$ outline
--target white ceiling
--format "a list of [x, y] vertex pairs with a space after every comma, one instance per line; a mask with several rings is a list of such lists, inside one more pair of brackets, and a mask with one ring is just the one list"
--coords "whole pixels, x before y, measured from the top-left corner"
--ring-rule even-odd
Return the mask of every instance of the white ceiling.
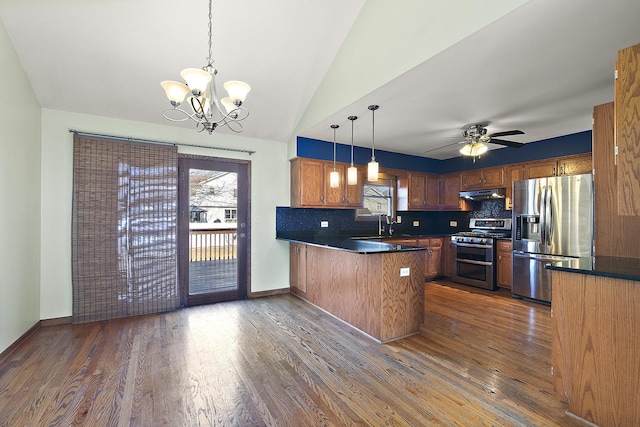
[[[525, 135], [502, 138], [525, 143], [591, 129], [592, 106], [613, 100], [613, 68], [618, 50], [640, 42], [640, 0], [531, 0], [346, 107], [339, 106], [327, 116], [314, 121], [313, 126], [297, 131], [297, 135], [331, 141], [330, 123], [350, 126], [346, 116], [354, 114], [361, 117], [355, 125], [354, 144], [369, 147], [371, 142], [370, 104], [377, 104], [375, 138], [376, 148], [439, 159], [457, 156], [461, 129], [470, 123], [487, 122], [489, 133], [517, 129], [524, 131]], [[168, 124], [160, 113], [169, 105], [159, 84], [160, 80], [178, 80], [181, 68], [205, 66], [207, 51], [207, 2], [201, 0], [1, 0], [0, 16], [42, 107], [152, 123]], [[230, 79], [247, 81], [253, 87], [245, 103], [252, 115], [245, 121], [243, 136], [286, 142], [294, 136], [301, 119], [365, 3], [364, 0], [215, 0], [213, 6], [213, 56], [219, 72], [218, 84]], [[350, 143], [350, 131], [340, 135], [340, 142]]]

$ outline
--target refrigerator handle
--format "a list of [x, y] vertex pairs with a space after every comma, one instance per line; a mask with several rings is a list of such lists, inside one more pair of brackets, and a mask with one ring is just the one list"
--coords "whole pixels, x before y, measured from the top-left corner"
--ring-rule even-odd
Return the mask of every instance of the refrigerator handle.
[[546, 186], [543, 186], [540, 191], [540, 197], [538, 201], [538, 210], [540, 217], [540, 245], [546, 245], [546, 223], [545, 219], [546, 215]]
[[547, 242], [546, 241], [547, 246], [551, 245], [553, 232], [553, 204], [552, 202], [553, 198], [553, 194], [552, 187], [548, 185], [547, 209], [546, 218], [545, 216], [546, 222], [547, 230], [546, 234]]

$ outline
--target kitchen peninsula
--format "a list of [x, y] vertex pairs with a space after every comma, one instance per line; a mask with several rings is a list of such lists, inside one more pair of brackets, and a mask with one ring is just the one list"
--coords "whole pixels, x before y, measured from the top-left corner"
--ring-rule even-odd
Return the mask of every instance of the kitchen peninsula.
[[292, 292], [304, 299], [381, 342], [386, 342], [417, 333], [423, 323], [424, 301], [424, 270], [423, 261], [425, 248], [387, 243], [363, 239], [353, 239], [349, 237], [325, 237], [283, 235], [276, 238], [291, 242], [291, 272]]
[[552, 272], [552, 360], [554, 389], [569, 399], [568, 412], [595, 424], [603, 426], [614, 425], [640, 425], [640, 407], [637, 402], [640, 391], [640, 264], [639, 259], [603, 256], [581, 258], [579, 265], [571, 265], [560, 262], [546, 266]]

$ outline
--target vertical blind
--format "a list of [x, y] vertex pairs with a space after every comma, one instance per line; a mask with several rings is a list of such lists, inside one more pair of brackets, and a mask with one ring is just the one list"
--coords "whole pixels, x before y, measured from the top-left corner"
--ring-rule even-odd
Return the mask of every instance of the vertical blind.
[[73, 323], [81, 323], [172, 310], [180, 305], [177, 275], [177, 147], [122, 141], [74, 134], [72, 229]]

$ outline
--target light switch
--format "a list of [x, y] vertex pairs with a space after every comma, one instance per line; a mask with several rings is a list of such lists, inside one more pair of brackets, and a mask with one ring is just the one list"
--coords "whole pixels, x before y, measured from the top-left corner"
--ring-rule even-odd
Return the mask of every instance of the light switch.
[[410, 276], [410, 268], [408, 267], [404, 268], [401, 268], [400, 271], [400, 277], [405, 277]]
[[400, 224], [401, 222], [401, 218], [402, 220], [401, 216], [398, 215], [396, 218], [396, 223]]

